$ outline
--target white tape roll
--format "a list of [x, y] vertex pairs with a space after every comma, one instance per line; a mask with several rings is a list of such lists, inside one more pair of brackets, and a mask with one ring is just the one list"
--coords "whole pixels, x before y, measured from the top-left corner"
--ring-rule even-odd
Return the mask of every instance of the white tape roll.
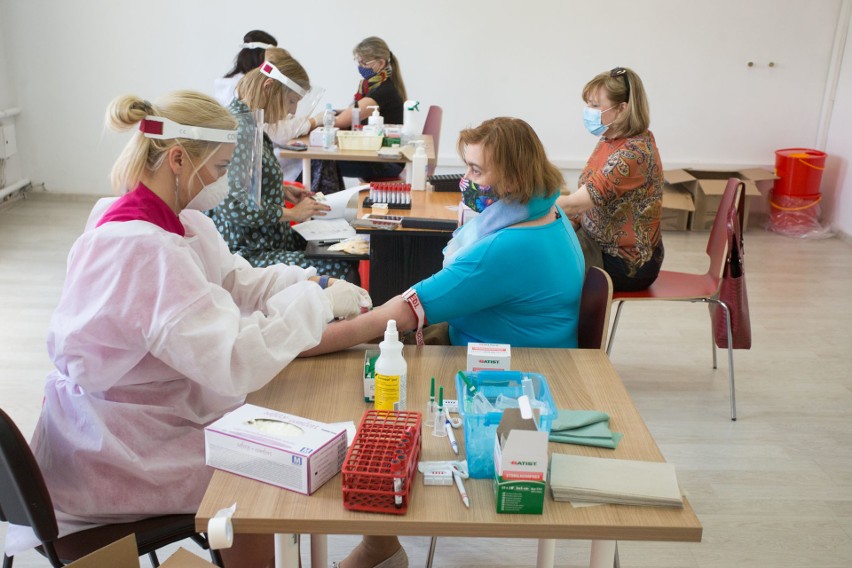
[[208, 527], [207, 534], [210, 547], [214, 549], [231, 548], [234, 536], [231, 519], [236, 507], [235, 505], [230, 508], [222, 509], [216, 513], [216, 515], [208, 521]]

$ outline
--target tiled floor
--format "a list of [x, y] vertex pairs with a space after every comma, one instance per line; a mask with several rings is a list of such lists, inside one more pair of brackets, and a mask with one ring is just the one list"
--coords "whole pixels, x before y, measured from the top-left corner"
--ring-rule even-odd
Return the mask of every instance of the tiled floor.
[[[777, 567], [847, 568], [852, 565], [852, 303], [847, 297], [852, 279], [852, 246], [837, 239], [814, 241], [787, 238], [755, 228], [746, 234], [748, 285], [754, 332], [754, 348], [735, 352], [739, 421], [729, 421], [727, 363], [721, 350], [718, 370], [712, 370], [707, 309], [703, 305], [652, 303], [626, 306], [612, 359], [668, 461], [676, 465], [680, 482], [705, 528], [701, 544], [620, 542], [621, 566], [681, 568]], [[92, 201], [35, 195], [0, 211], [0, 404], [29, 436], [39, 411], [43, 378], [52, 366], [45, 351], [44, 336], [61, 288], [66, 253], [84, 223]], [[535, 542], [440, 538], [434, 565], [443, 567], [534, 566]], [[667, 269], [699, 272], [706, 269], [706, 233], [666, 233]], [[556, 565], [567, 568], [588, 565], [588, 542], [559, 542]], [[429, 541], [425, 538], [403, 538], [414, 566], [423, 564]], [[341, 558], [356, 541], [357, 537], [331, 537], [330, 559]], [[48, 566], [32, 551], [16, 558], [16, 567]]]

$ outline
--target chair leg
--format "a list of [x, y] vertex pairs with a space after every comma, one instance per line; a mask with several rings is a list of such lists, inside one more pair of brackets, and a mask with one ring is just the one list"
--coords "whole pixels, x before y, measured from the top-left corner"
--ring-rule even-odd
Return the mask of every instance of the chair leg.
[[[715, 304], [721, 308], [725, 313], [726, 329], [728, 352], [729, 386], [731, 406], [731, 420], [736, 421], [735, 379], [733, 357], [732, 332], [732, 327], [729, 307], [722, 301], [718, 299], [709, 299], [705, 302]], [[713, 340], [714, 352], [714, 369], [716, 368], [715, 347], [715, 333], [711, 327], [711, 331], [714, 335]]]
[[618, 302], [616, 313], [614, 320], [613, 325], [606, 348], [606, 353], [608, 357], [611, 352], [613, 346], [615, 334], [616, 333], [621, 311], [624, 304], [624, 300]]
[[3, 568], [12, 568], [14, 557], [10, 557], [4, 554], [4, 557]]
[[152, 551], [147, 554], [151, 563], [154, 568], [158, 568], [160, 565], [156, 552], [157, 551]]
[[729, 307], [725, 303], [720, 301], [721, 306], [722, 305], [725, 312], [728, 349], [729, 383], [731, 406], [731, 420], [736, 421], [735, 377], [734, 374], [733, 351], [732, 340], [732, 327]]
[[437, 536], [432, 536], [429, 549], [426, 564], [426, 568], [431, 568], [432, 566], [435, 552], [437, 543]]
[[618, 543], [617, 540], [615, 544], [614, 559], [614, 564], [613, 568], [620, 568], [620, 561], [618, 549]]
[[712, 358], [713, 362], [712, 367], [714, 370], [717, 369], [717, 355], [715, 339], [715, 331], [711, 325], [711, 340]]

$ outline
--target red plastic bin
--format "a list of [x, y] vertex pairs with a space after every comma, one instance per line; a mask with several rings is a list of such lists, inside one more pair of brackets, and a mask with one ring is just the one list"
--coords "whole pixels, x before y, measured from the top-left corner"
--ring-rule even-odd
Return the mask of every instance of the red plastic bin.
[[342, 487], [344, 507], [350, 510], [395, 514], [403, 514], [407, 511], [421, 450], [421, 414], [417, 412], [368, 410], [364, 414], [342, 466]]

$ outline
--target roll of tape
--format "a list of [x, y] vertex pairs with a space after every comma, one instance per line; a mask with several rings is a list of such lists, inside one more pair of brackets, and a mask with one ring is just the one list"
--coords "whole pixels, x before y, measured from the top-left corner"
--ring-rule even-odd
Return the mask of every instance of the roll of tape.
[[223, 509], [217, 512], [215, 516], [208, 521], [208, 528], [207, 533], [209, 545], [213, 549], [231, 548], [234, 535], [231, 519], [236, 507], [236, 504], [231, 507]]

